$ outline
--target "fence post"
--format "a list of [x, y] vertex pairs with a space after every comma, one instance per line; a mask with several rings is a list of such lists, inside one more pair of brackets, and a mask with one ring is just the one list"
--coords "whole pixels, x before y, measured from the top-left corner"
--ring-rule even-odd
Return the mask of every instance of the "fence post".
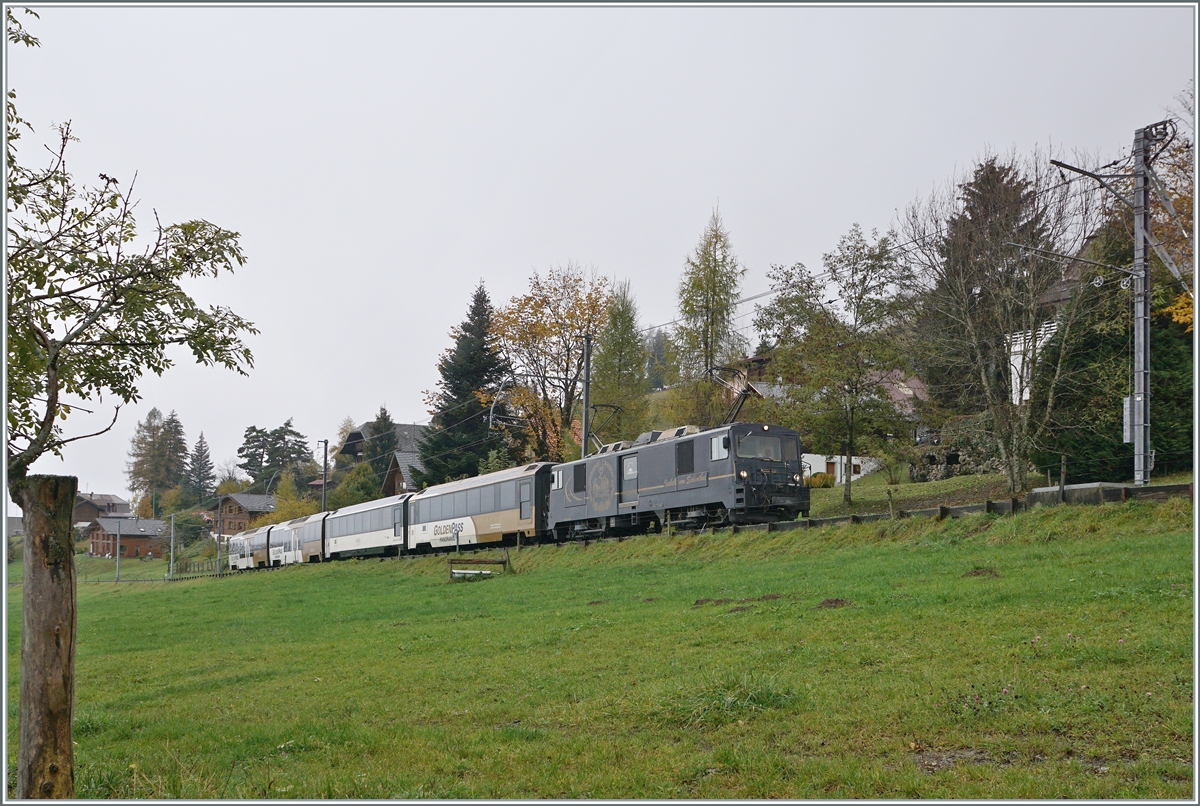
[[1065, 497], [1066, 460], [1065, 454], [1061, 454], [1060, 475], [1058, 497], [1058, 503], [1060, 504], [1064, 503]]

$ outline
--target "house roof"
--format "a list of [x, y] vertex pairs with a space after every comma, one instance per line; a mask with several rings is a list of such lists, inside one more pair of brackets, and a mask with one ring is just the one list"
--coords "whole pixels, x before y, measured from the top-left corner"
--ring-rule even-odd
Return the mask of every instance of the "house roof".
[[[412, 424], [397, 424], [395, 428], [397, 440], [397, 453], [418, 453], [418, 444], [428, 426], [414, 423]], [[362, 452], [364, 448], [359, 444], [370, 438], [370, 421], [358, 427], [348, 435], [345, 443], [339, 453], [356, 457]]]
[[161, 536], [168, 526], [164, 521], [152, 519], [122, 518], [98, 518], [92, 521], [92, 525], [99, 525], [106, 533], [116, 535], [119, 527], [121, 536], [135, 537]]
[[221, 496], [217, 503], [207, 509], [215, 510], [224, 499], [230, 499], [247, 511], [253, 513], [264, 513], [274, 511], [276, 503], [275, 496], [241, 493], [230, 493]]
[[77, 493], [76, 499], [77, 503], [85, 500], [94, 502], [100, 504], [116, 503], [117, 504], [128, 504], [128, 502], [118, 496], [110, 494], [84, 493]]
[[6, 533], [9, 536], [24, 535], [23, 526], [23, 516], [7, 516]]

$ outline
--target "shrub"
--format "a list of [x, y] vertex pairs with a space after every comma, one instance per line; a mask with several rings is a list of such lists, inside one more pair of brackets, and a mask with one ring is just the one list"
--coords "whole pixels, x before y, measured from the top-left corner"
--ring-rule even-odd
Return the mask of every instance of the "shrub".
[[810, 475], [808, 479], [808, 486], [814, 488], [831, 488], [835, 486], [835, 475], [823, 472], [819, 472]]

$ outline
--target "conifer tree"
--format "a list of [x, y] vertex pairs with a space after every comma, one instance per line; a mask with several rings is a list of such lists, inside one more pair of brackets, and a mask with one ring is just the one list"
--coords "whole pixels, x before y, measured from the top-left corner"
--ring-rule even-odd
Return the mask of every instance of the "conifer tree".
[[364, 449], [364, 457], [368, 459], [375, 474], [381, 485], [398, 444], [396, 425], [385, 406], [381, 405], [375, 420], [368, 424], [369, 441]]
[[190, 455], [187, 466], [187, 487], [190, 494], [199, 500], [207, 499], [213, 492], [216, 477], [207, 442], [202, 431]]
[[710, 368], [736, 358], [745, 345], [745, 339], [734, 327], [734, 312], [739, 293], [741, 279], [746, 272], [733, 253], [728, 231], [724, 227], [718, 210], [714, 210], [694, 254], [686, 259], [685, 268], [678, 290], [680, 322], [675, 333], [682, 366], [692, 378], [697, 378]]
[[[489, 430], [488, 416], [491, 400], [509, 369], [488, 338], [494, 310], [482, 281], [474, 292], [466, 320], [450, 333], [456, 342], [440, 358], [438, 368], [441, 376], [438, 391], [428, 396], [433, 416], [430, 427], [418, 444], [424, 472], [414, 472], [416, 483], [423, 486], [474, 475], [491, 451], [505, 448], [503, 435]], [[497, 414], [506, 414], [503, 404], [497, 403]]]
[[[628, 280], [615, 285], [610, 301], [607, 320], [597, 340], [593, 358], [592, 402], [599, 404], [618, 405], [622, 411], [607, 421], [604, 434], [597, 436], [605, 442], [636, 437], [642, 429], [646, 418], [649, 383], [647, 373], [649, 354], [639, 329], [637, 307]], [[602, 411], [597, 413], [595, 425], [605, 421], [608, 415]]]
[[186, 468], [187, 454], [182, 425], [174, 411], [165, 419], [158, 408], [152, 408], [143, 422], [138, 423], [131, 444], [127, 466], [127, 476], [130, 489], [151, 499], [180, 484], [183, 480]]

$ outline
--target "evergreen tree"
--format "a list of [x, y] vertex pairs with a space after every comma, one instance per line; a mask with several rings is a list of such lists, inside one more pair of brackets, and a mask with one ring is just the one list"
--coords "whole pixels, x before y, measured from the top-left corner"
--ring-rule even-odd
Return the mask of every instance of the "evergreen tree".
[[[615, 285], [610, 302], [607, 320], [597, 339], [592, 368], [592, 403], [621, 406], [621, 412], [608, 419], [604, 434], [596, 436], [604, 442], [635, 438], [641, 431], [646, 420], [649, 385], [647, 371], [649, 355], [639, 329], [637, 306], [631, 291], [629, 281]], [[597, 414], [593, 427], [605, 421], [609, 414], [602, 409]]]
[[746, 347], [746, 340], [734, 327], [734, 313], [742, 278], [746, 272], [733, 253], [728, 231], [724, 227], [718, 211], [714, 210], [694, 254], [686, 259], [685, 269], [678, 290], [680, 321], [675, 334], [682, 366], [690, 378], [698, 378], [711, 367], [723, 365], [737, 358]]
[[156, 509], [152, 503], [158, 496], [180, 484], [185, 476], [187, 456], [186, 444], [183, 440], [183, 428], [174, 412], [166, 419], [157, 408], [152, 408], [143, 422], [138, 423], [131, 444], [127, 466], [127, 476], [130, 490], [143, 494], [151, 503], [151, 510]]
[[267, 465], [267, 454], [269, 446], [269, 432], [256, 426], [250, 426], [245, 431], [242, 445], [236, 453], [241, 460], [236, 466], [241, 469], [255, 481], [261, 480], [264, 469]]
[[674, 373], [673, 360], [673, 354], [668, 334], [660, 328], [656, 328], [647, 338], [646, 347], [648, 353], [647, 376], [648, 387], [652, 390], [659, 390], [668, 386]]
[[375, 420], [368, 424], [368, 428], [370, 440], [364, 451], [364, 455], [370, 463], [375, 474], [380, 480], [384, 478], [398, 444], [396, 425], [385, 406], [381, 406]]
[[187, 465], [187, 490], [196, 500], [202, 500], [210, 497], [213, 493], [216, 477], [208, 446], [202, 431], [191, 453]]
[[238, 450], [238, 455], [242, 460], [237, 466], [246, 472], [255, 483], [269, 482], [272, 477], [286, 470], [291, 470], [306, 480], [313, 478], [315, 464], [308, 446], [307, 438], [293, 427], [291, 417], [283, 425], [269, 431], [252, 425], [245, 430], [243, 444]]
[[[438, 366], [441, 377], [438, 391], [429, 397], [433, 416], [430, 427], [419, 443], [419, 452], [425, 469], [414, 473], [416, 483], [423, 486], [474, 475], [491, 451], [505, 448], [501, 433], [489, 431], [488, 415], [492, 399], [509, 369], [488, 338], [494, 309], [482, 282], [474, 293], [466, 320], [451, 332], [456, 344], [441, 355]], [[496, 413], [503, 416], [508, 413], [502, 403], [497, 403]]]

